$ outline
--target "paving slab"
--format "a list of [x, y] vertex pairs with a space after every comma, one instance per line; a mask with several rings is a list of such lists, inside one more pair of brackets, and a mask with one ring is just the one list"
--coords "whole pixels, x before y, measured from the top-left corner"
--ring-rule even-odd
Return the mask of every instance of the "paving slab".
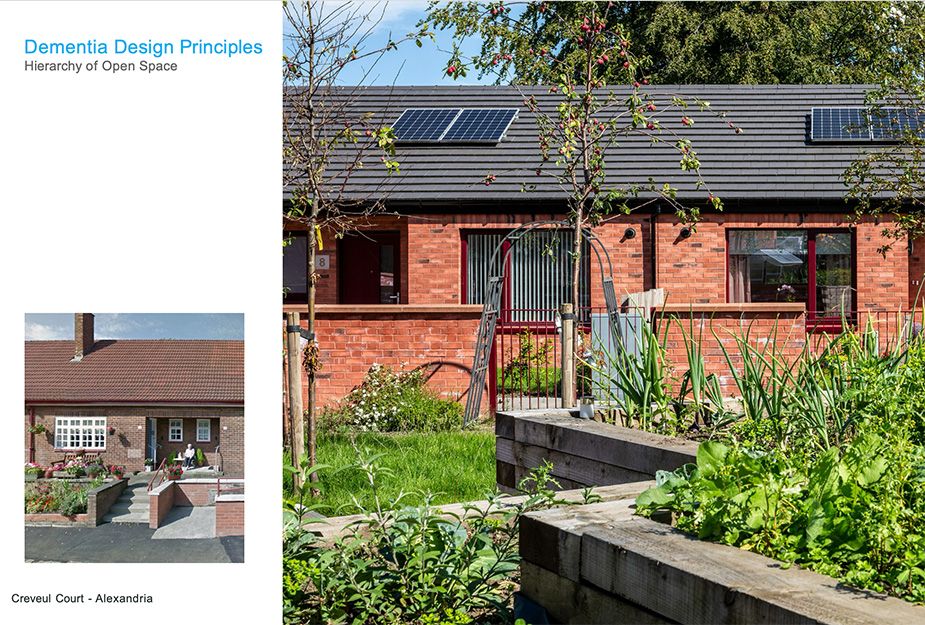
[[196, 539], [206, 539], [215, 538], [216, 508], [212, 506], [184, 506], [172, 508], [167, 514], [161, 527], [155, 530], [152, 539], [160, 540], [165, 539], [179, 539], [183, 540]]

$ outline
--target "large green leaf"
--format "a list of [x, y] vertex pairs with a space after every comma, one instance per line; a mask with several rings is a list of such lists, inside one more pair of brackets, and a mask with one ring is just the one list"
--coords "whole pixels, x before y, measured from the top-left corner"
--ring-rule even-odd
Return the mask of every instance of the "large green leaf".
[[700, 444], [697, 453], [697, 465], [700, 471], [701, 477], [708, 477], [716, 473], [722, 468], [725, 459], [729, 452], [729, 448], [723, 444], [713, 441], [708, 441]]
[[666, 490], [663, 486], [659, 486], [648, 489], [636, 497], [636, 504], [638, 508], [655, 508], [666, 505], [674, 500], [674, 495]]

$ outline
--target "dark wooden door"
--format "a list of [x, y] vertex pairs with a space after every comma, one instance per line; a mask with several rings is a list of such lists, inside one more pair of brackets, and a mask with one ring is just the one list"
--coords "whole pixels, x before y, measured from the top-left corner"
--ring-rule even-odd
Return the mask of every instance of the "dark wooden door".
[[339, 259], [341, 282], [341, 302], [345, 304], [400, 304], [400, 274], [399, 234], [395, 233], [375, 232], [367, 232], [360, 234], [346, 235], [340, 244]]

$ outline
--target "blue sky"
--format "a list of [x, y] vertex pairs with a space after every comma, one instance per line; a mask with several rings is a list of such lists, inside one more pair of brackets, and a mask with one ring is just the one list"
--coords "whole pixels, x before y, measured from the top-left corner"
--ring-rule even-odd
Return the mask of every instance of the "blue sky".
[[[423, 41], [420, 49], [411, 41], [385, 54], [372, 70], [367, 78], [363, 80], [364, 72], [370, 68], [361, 62], [350, 64], [340, 75], [342, 85], [420, 85], [492, 83], [490, 78], [479, 80], [476, 71], [470, 70], [467, 77], [454, 80], [443, 74], [452, 49], [451, 31], [434, 31], [434, 42], [427, 38]], [[390, 32], [393, 39], [398, 39], [415, 30], [415, 25], [426, 15], [427, 1], [406, 1], [374, 2], [369, 0], [353, 3], [362, 7], [367, 5], [371, 24], [381, 15], [381, 19], [375, 27], [371, 36], [363, 46], [369, 50], [384, 47], [389, 40]], [[466, 57], [479, 52], [478, 40], [469, 38], [461, 49]], [[283, 15], [283, 28], [285, 34], [292, 31]]]
[[[123, 339], [179, 339], [244, 340], [244, 314], [202, 314], [180, 313], [162, 314], [118, 313], [96, 313], [94, 320], [95, 339], [100, 340]], [[74, 313], [26, 313], [25, 318], [25, 340], [74, 340]]]

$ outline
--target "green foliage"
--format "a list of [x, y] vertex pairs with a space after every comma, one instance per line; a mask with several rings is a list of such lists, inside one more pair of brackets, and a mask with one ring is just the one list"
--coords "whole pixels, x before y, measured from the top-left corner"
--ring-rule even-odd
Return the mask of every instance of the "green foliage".
[[326, 408], [319, 422], [320, 431], [336, 432], [351, 431], [367, 432], [430, 431], [444, 431], [460, 427], [462, 423], [462, 406], [455, 401], [442, 398], [426, 386], [426, 378], [424, 369], [403, 370], [395, 371], [391, 366], [373, 365], [364, 378], [363, 382], [345, 397], [335, 409]]
[[[332, 469], [319, 475], [320, 496], [314, 502], [326, 506], [327, 514], [353, 514], [359, 512], [356, 502], [365, 507], [372, 506], [376, 495], [384, 499], [396, 498], [403, 492], [407, 493], [405, 503], [420, 506], [425, 500], [417, 493], [432, 492], [435, 505], [478, 499], [495, 485], [494, 442], [493, 432], [486, 429], [468, 429], [443, 432], [385, 434], [368, 432], [355, 435], [335, 434], [319, 434], [317, 442], [317, 460]], [[358, 449], [381, 455], [377, 463], [390, 473], [381, 475], [374, 492], [362, 470], [356, 467]], [[284, 493], [293, 496], [291, 475], [284, 472]], [[289, 463], [285, 457], [284, 465]]]
[[25, 513], [52, 513], [57, 512], [64, 516], [70, 516], [87, 512], [89, 491], [103, 484], [103, 478], [98, 478], [89, 482], [73, 482], [69, 480], [44, 480], [25, 487]]
[[750, 549], [789, 564], [793, 562], [839, 579], [853, 586], [887, 592], [914, 602], [925, 602], [925, 542], [920, 521], [925, 510], [925, 447], [912, 444], [905, 427], [879, 433], [873, 424], [842, 449], [833, 446], [811, 460], [800, 454], [758, 453], [713, 442], [701, 443], [696, 464], [657, 477], [657, 486], [642, 493], [636, 500], [639, 512], [647, 515], [657, 510], [672, 510], [678, 527], [704, 538]]
[[676, 434], [678, 430], [677, 416], [670, 393], [669, 380], [671, 370], [666, 348], [667, 334], [671, 320], [666, 320], [661, 336], [656, 327], [643, 319], [635, 331], [640, 354], [632, 354], [629, 350], [620, 348], [614, 350], [616, 354], [604, 353], [593, 353], [583, 361], [586, 366], [600, 374], [608, 382], [594, 392], [597, 397], [611, 402], [619, 408], [623, 415], [623, 426], [630, 427], [637, 425], [641, 428], [665, 434]]
[[195, 457], [197, 464], [202, 465], [206, 465], [206, 459], [204, 454], [201, 448], [197, 448]]
[[795, 363], [787, 365], [777, 348], [755, 346], [746, 336], [735, 338], [744, 363], [735, 380], [743, 397], [744, 415], [727, 433], [729, 445], [710, 440], [699, 445], [696, 465], [657, 475], [656, 486], [641, 494], [637, 501], [641, 514], [670, 509], [679, 528], [705, 538], [753, 550], [790, 564], [794, 562], [858, 587], [887, 592], [914, 602], [925, 602], [925, 541], [920, 526], [925, 503], [925, 341], [908, 338], [881, 352], [872, 326], [860, 334], [846, 331], [815, 356], [807, 350]]
[[[435, 506], [432, 497], [425, 493], [423, 506], [405, 506], [403, 495], [386, 502], [377, 496], [372, 507], [362, 509], [363, 518], [347, 528], [347, 535], [326, 544], [316, 539], [305, 526], [308, 519], [303, 492], [284, 508], [284, 621], [364, 624], [499, 623], [510, 622], [512, 613], [511, 598], [515, 588], [518, 563], [517, 536], [518, 520], [526, 512], [559, 503], [548, 489], [528, 495], [522, 503], [506, 507], [504, 496], [490, 495], [484, 507], [466, 506], [463, 515], [448, 514]], [[373, 489], [388, 470], [377, 465], [381, 455], [360, 455], [358, 466]], [[306, 478], [315, 469], [304, 461], [299, 468], [289, 467], [290, 472], [300, 471]], [[537, 483], [546, 484], [550, 467], [534, 479]]]
[[[855, 222], [867, 215], [878, 218], [885, 214], [892, 214], [893, 220], [881, 232], [890, 242], [878, 250], [885, 255], [893, 243], [916, 238], [925, 234], [925, 86], [921, 80], [925, 69], [925, 47], [920, 28], [923, 17], [918, 20], [917, 53], [912, 57], [915, 61], [898, 72], [883, 76], [879, 87], [869, 92], [867, 97], [868, 115], [873, 125], [878, 126], [893, 142], [865, 148], [842, 176], [848, 189], [846, 200], [855, 201]], [[897, 124], [898, 118], [886, 108], [903, 110], [907, 124]]]
[[[914, 57], [914, 48], [902, 36], [925, 19], [920, 2], [617, 2], [596, 4], [609, 8], [600, 12], [609, 29], [622, 31], [638, 56], [651, 84], [779, 84], [880, 83], [879, 66], [895, 72]], [[581, 47], [569, 36], [568, 25], [587, 14], [589, 2], [528, 2], [522, 10], [495, 3], [457, 2], [430, 6], [427, 22], [442, 30], [451, 28], [458, 42], [472, 36], [481, 40], [481, 52], [470, 61], [481, 76], [496, 75], [498, 83], [557, 84], [559, 74], [554, 66], [534, 63], [529, 50], [546, 50], [562, 67], [581, 66]], [[598, 68], [606, 83], [623, 82], [619, 65], [606, 64]], [[465, 72], [465, 66], [456, 55], [454, 70]]]

